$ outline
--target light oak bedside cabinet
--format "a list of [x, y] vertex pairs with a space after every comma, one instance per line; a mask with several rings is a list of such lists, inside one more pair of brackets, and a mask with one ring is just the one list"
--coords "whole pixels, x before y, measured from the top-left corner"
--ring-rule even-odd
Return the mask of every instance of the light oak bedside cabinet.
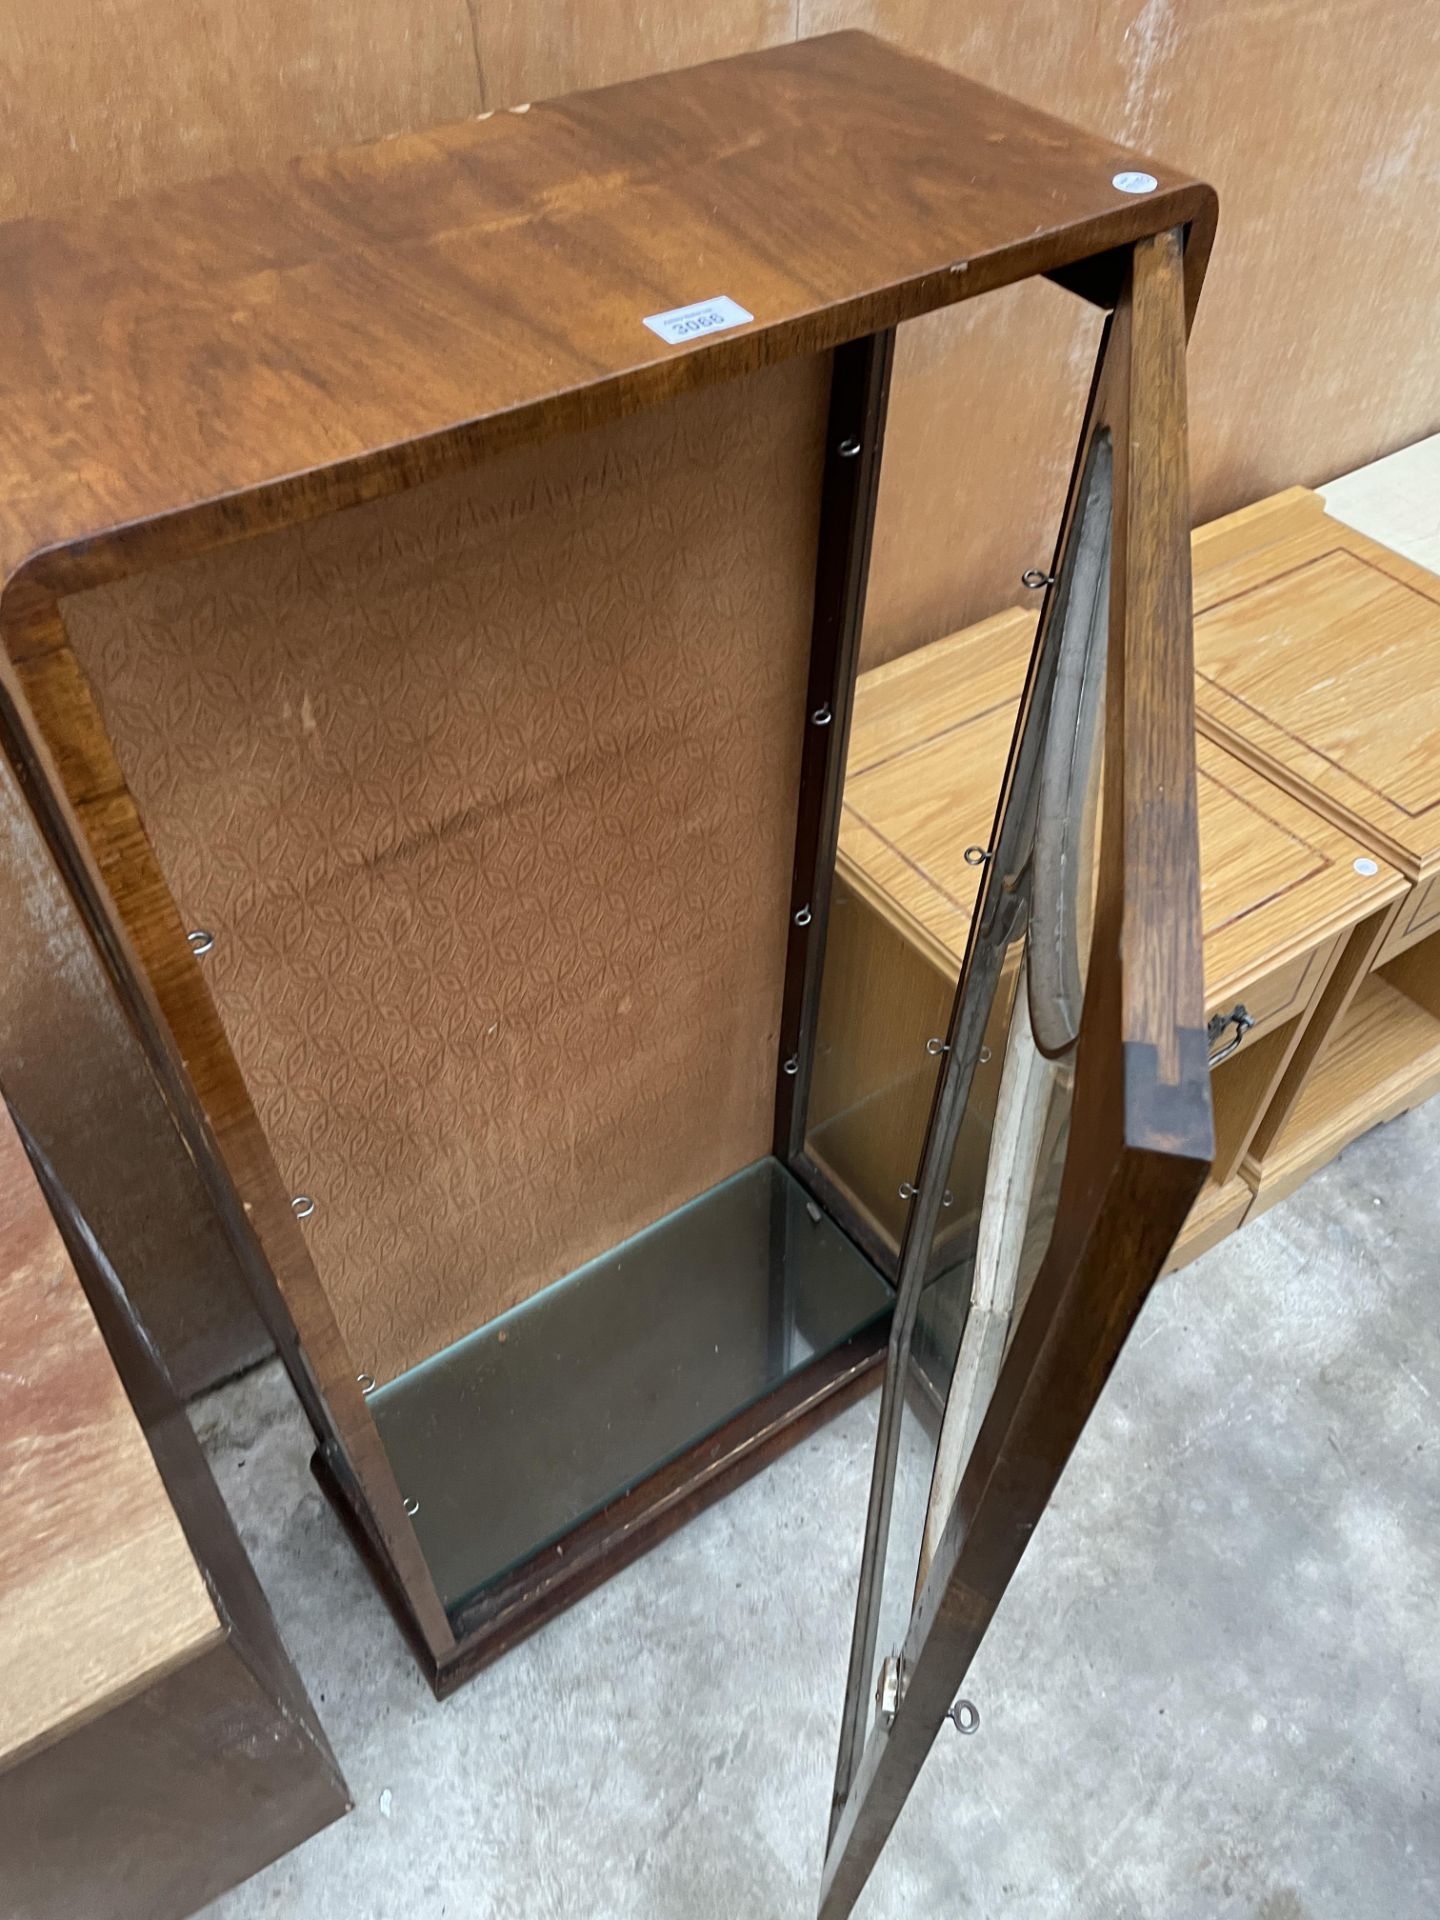
[[1196, 701], [1201, 730], [1333, 826], [1380, 877], [1393, 867], [1406, 883], [1399, 898], [1378, 901], [1355, 926], [1325, 986], [1320, 1005], [1278, 1083], [1271, 1105], [1247, 1149], [1246, 1168], [1262, 1208], [1283, 1197], [1360, 1133], [1440, 1091], [1440, 579], [1328, 515], [1318, 495], [1296, 488], [1221, 520], [1197, 535], [1194, 545]]
[[[925, 1125], [935, 1070], [931, 1039], [940, 1032], [965, 950], [978, 876], [972, 849], [985, 845], [1032, 641], [1036, 616], [1018, 607], [860, 676], [841, 822], [831, 961], [821, 1013], [813, 1151], [827, 1171], [873, 1218], [882, 1237], [895, 1238], [904, 1218], [899, 1190]], [[1359, 928], [1383, 920], [1406, 889], [1402, 876], [1368, 847], [1212, 738], [1200, 735], [1197, 762], [1205, 991], [1214, 1052], [1215, 1166], [1171, 1258], [1180, 1266], [1242, 1223], [1255, 1197], [1246, 1170], [1255, 1134]], [[973, 1229], [1000, 1065], [998, 1045], [982, 1066], [951, 1183], [954, 1233]]]

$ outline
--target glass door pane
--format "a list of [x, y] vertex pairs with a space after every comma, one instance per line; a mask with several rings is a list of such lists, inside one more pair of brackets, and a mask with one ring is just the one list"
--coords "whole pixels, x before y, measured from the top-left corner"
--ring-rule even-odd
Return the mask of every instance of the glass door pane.
[[883, 1712], [912, 1614], [1013, 1330], [1049, 1241], [1066, 1150], [1073, 1071], [1093, 925], [1101, 812], [1111, 510], [1111, 444], [1103, 431], [1091, 440], [1071, 540], [1032, 657], [1029, 694], [1015, 734], [1003, 814], [982, 857], [964, 970], [945, 1029], [929, 1038], [933, 1103], [919, 1177], [897, 1183], [898, 1296], [882, 1406], [837, 1783], [842, 1801], [877, 1713]]
[[[1214, 1151], [1202, 982], [1188, 528], [1184, 483], [1184, 295], [1178, 234], [1136, 244], [1102, 344], [1054, 579], [1047, 589], [991, 835], [972, 857], [983, 868], [903, 1234], [820, 1907], [822, 1920], [846, 1920], [945, 1719], [972, 1731], [956, 1695], [1130, 1330], [1211, 1167]], [[1013, 614], [986, 623], [984, 648], [965, 668], [995, 687], [987, 658], [1029, 638]], [[984, 1152], [956, 1160], [963, 1121], [979, 1116], [985, 1052], [999, 1077], [984, 1118]], [[916, 804], [934, 853], [944, 819]]]

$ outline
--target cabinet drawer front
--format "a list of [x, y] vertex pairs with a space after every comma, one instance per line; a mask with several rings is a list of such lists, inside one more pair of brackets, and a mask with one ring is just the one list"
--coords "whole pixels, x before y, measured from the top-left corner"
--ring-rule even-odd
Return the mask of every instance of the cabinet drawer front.
[[1401, 906], [1376, 962], [1380, 965], [1440, 928], [1440, 873], [1417, 883]]
[[1305, 1012], [1321, 988], [1338, 935], [1274, 969], [1211, 1006], [1208, 1017], [1230, 1014], [1235, 1007], [1243, 1005], [1254, 1023], [1244, 1036], [1246, 1045], [1282, 1023]]

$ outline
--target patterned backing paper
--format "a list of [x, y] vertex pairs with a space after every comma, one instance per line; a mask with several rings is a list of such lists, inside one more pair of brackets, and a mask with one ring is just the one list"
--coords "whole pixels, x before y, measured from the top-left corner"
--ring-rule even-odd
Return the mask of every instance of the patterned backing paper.
[[318, 1202], [305, 1232], [357, 1367], [387, 1380], [769, 1150], [805, 687], [829, 361], [807, 361], [692, 395], [653, 413], [498, 458], [468, 475], [68, 600], [64, 618], [184, 921], [217, 935], [201, 966], [285, 1180]]

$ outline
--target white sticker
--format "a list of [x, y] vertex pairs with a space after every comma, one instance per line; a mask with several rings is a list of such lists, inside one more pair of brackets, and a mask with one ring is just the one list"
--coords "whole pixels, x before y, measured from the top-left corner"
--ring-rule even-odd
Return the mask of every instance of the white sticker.
[[1358, 874], [1367, 877], [1375, 876], [1379, 870], [1377, 862], [1367, 857], [1362, 857], [1354, 859], [1353, 864], [1354, 871]]
[[755, 317], [728, 296], [719, 296], [644, 318], [643, 324], [669, 344], [675, 345], [686, 344], [700, 337], [750, 322]]
[[1143, 171], [1122, 171], [1113, 177], [1112, 186], [1121, 192], [1134, 195], [1147, 194], [1156, 190], [1158, 182], [1155, 176]]

